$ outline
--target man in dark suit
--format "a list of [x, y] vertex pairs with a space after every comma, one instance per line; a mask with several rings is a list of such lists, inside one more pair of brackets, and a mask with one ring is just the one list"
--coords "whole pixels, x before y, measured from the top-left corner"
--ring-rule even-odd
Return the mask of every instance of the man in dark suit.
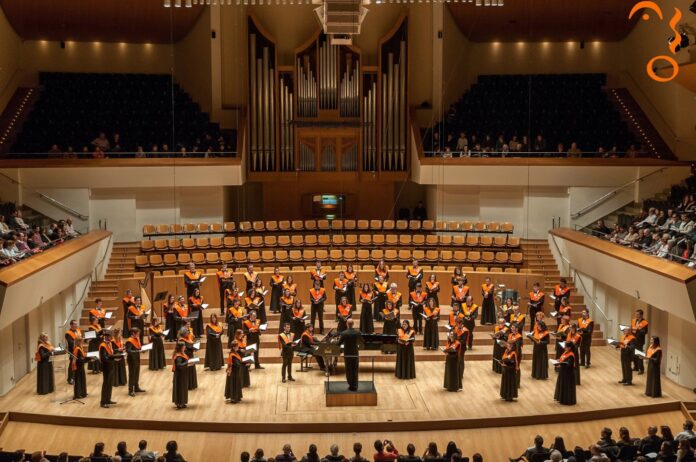
[[348, 319], [347, 324], [347, 329], [340, 334], [340, 342], [344, 347], [344, 360], [346, 376], [350, 391], [358, 391], [359, 358], [359, 342], [363, 339], [359, 330], [354, 329], [354, 323], [352, 319]]

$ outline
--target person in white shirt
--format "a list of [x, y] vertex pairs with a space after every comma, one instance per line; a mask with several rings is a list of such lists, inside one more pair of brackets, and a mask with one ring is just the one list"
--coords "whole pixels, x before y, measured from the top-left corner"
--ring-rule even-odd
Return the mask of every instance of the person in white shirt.
[[463, 152], [465, 153], [468, 149], [468, 140], [465, 133], [461, 132], [456, 145], [456, 151]]
[[658, 215], [656, 210], [654, 207], [650, 207], [648, 212], [648, 216], [644, 219], [635, 225], [639, 228], [645, 227], [648, 226], [652, 226], [656, 223], [658, 219]]
[[0, 214], [0, 235], [5, 235], [9, 233], [10, 232], [10, 228], [9, 227], [5, 221], [5, 216]]
[[65, 233], [69, 236], [77, 236], [78, 234], [74, 229], [72, 220], [69, 218], [67, 218], [65, 224], [64, 229]]
[[669, 254], [673, 243], [670, 239], [669, 234], [664, 234], [661, 239], [660, 243], [654, 255], [662, 258], [666, 258]]
[[692, 220], [687, 213], [682, 213], [681, 217], [681, 221], [678, 228], [677, 227], [677, 232], [684, 234], [690, 234], [694, 229], [695, 224]]
[[689, 440], [693, 438], [696, 438], [696, 434], [693, 430], [694, 422], [688, 419], [683, 425], [683, 431], [676, 435], [674, 440], [680, 440], [685, 439]]

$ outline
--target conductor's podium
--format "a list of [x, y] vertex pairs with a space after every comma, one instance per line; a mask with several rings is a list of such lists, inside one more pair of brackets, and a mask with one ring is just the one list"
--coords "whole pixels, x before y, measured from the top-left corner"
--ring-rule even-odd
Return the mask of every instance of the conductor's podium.
[[347, 381], [333, 381], [327, 380], [325, 384], [326, 407], [351, 406], [377, 406], [378, 399], [374, 381], [358, 381], [358, 391], [349, 391]]

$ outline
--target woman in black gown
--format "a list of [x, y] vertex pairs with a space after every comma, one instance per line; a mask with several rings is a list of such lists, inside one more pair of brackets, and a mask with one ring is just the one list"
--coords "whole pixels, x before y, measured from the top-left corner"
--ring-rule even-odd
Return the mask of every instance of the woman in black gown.
[[172, 401], [175, 405], [177, 409], [186, 408], [188, 401], [188, 392], [189, 388], [188, 383], [189, 373], [188, 371], [189, 367], [187, 363], [188, 357], [185, 353], [185, 345], [182, 341], [176, 344], [172, 367], [173, 375], [173, 382]]
[[462, 389], [462, 378], [459, 372], [459, 356], [461, 353], [461, 345], [456, 336], [455, 331], [450, 331], [448, 337], [446, 345], [443, 350], [446, 355], [444, 383], [444, 387], [447, 391], [454, 392]]
[[555, 400], [564, 405], [576, 405], [576, 380], [575, 369], [577, 365], [574, 350], [574, 346], [572, 342], [566, 342], [563, 353], [560, 357], [556, 366], [558, 373], [554, 396]]
[[[240, 329], [235, 332], [235, 336], [232, 340], [232, 343], [236, 341], [239, 348], [238, 353], [243, 360], [247, 356], [253, 356], [253, 351], [246, 351], [246, 349], [249, 344], [249, 337], [244, 334], [243, 330]], [[250, 363], [244, 363], [243, 361], [241, 370], [242, 382], [242, 388], [250, 387], [250, 374], [249, 369]], [[258, 348], [258, 343], [256, 343], [256, 347]]]
[[425, 322], [424, 336], [423, 345], [425, 350], [436, 350], [439, 346], [439, 328], [438, 323], [440, 316], [440, 309], [436, 304], [434, 298], [429, 298], [423, 313], [427, 318]]
[[295, 338], [298, 340], [304, 331], [306, 319], [306, 315], [305, 310], [300, 299], [296, 298], [294, 302], [292, 310], [291, 327], [291, 332], [293, 332]]
[[383, 334], [388, 335], [396, 335], [399, 324], [399, 310], [395, 308], [393, 302], [387, 300], [384, 307], [382, 311], [382, 317], [384, 320], [383, 330]]
[[532, 335], [529, 337], [534, 341], [532, 363], [532, 378], [539, 380], [546, 380], [548, 377], [548, 355], [549, 333], [548, 329], [544, 321], [540, 321], [535, 323]]
[[270, 312], [273, 313], [278, 313], [280, 308], [280, 298], [283, 293], [283, 286], [285, 281], [283, 276], [281, 275], [278, 267], [274, 267], [274, 272], [270, 280], [271, 291]]
[[83, 348], [83, 342], [81, 338], [75, 341], [75, 346], [72, 352], [69, 353], [73, 355], [72, 365], [74, 382], [73, 385], [74, 390], [73, 395], [73, 399], [81, 399], [87, 397], [87, 389], [85, 367], [84, 367], [89, 361]]
[[512, 343], [508, 343], [505, 351], [502, 356], [502, 372], [500, 392], [501, 399], [508, 401], [512, 401], [518, 397], [517, 384], [517, 379], [519, 363], [517, 351]]
[[202, 338], [204, 327], [203, 317], [204, 315], [204, 297], [200, 294], [200, 289], [196, 288], [191, 296], [188, 300], [189, 316], [197, 318], [192, 323], [193, 332], [196, 339]]
[[661, 383], [660, 370], [662, 355], [662, 350], [660, 346], [660, 341], [659, 337], [652, 337], [651, 343], [646, 352], [646, 356], [648, 362], [645, 395], [652, 397], [661, 397]]
[[386, 300], [387, 296], [386, 293], [388, 289], [388, 284], [383, 277], [380, 274], [374, 284], [375, 302], [373, 306], [373, 321], [379, 321], [383, 319], [382, 315], [386, 304]]
[[[90, 316], [90, 322], [89, 331], [95, 331], [95, 338], [89, 339], [88, 346], [88, 352], [94, 352], [98, 351], [100, 345], [103, 339], [103, 329], [99, 323], [98, 325], [98, 320], [95, 316]], [[93, 374], [97, 374], [101, 373], [101, 361], [91, 361], [88, 366], [88, 368]]]
[[113, 381], [113, 386], [116, 387], [127, 385], [127, 379], [126, 362], [125, 357], [119, 355], [125, 352], [125, 347], [121, 333], [121, 329], [115, 327], [112, 340], [111, 340], [113, 352], [116, 357], [114, 362]]
[[162, 304], [162, 311], [165, 318], [165, 325], [164, 330], [167, 331], [165, 338], [166, 341], [176, 341], [177, 332], [176, 328], [175, 313], [175, 306], [176, 300], [174, 295], [170, 294], [168, 297], [167, 302]]
[[242, 380], [241, 369], [244, 367], [241, 356], [239, 353], [239, 345], [235, 340], [231, 344], [231, 350], [228, 357], [227, 374], [225, 389], [225, 397], [228, 403], [236, 404], [242, 400]]
[[[282, 326], [287, 323], [291, 324], [292, 316], [292, 310], [294, 305], [295, 297], [292, 296], [289, 289], [285, 289], [281, 297], [280, 302], [280, 319], [279, 326]], [[279, 327], [279, 331], [281, 331], [283, 327]]]
[[37, 363], [37, 394], [42, 395], [52, 393], [55, 389], [55, 380], [54, 376], [53, 365], [50, 359], [53, 354], [54, 348], [48, 341], [48, 335], [45, 333], [41, 333], [37, 343], [37, 350], [35, 354], [35, 360]]
[[211, 371], [221, 370], [224, 363], [222, 341], [221, 337], [223, 332], [223, 328], [222, 324], [218, 322], [218, 316], [214, 312], [210, 317], [210, 321], [206, 326], [206, 336], [207, 342], [204, 363], [204, 367], [209, 369]]
[[163, 340], [164, 336], [161, 324], [158, 317], [153, 317], [152, 322], [148, 329], [150, 342], [153, 346], [149, 353], [149, 362], [148, 366], [149, 370], [160, 370], [166, 367], [165, 353]]
[[263, 323], [267, 323], [267, 318], [265, 304], [265, 298], [267, 291], [263, 285], [261, 279], [257, 277], [255, 284], [254, 290], [255, 290], [256, 303], [258, 311], [258, 316], [262, 324]]
[[[186, 326], [179, 331], [179, 341], [184, 343], [185, 347], [185, 353], [188, 359], [191, 359], [195, 357], [195, 350], [194, 345], [196, 341], [193, 334], [188, 326]], [[190, 391], [198, 388], [197, 380], [197, 373], [195, 365], [188, 368], [188, 379], [187, 384]]]
[[373, 309], [373, 305], [375, 302], [375, 293], [370, 288], [369, 284], [366, 283], [362, 285], [360, 297], [361, 306], [360, 323], [360, 331], [363, 333], [374, 333]]
[[431, 273], [428, 280], [425, 285], [425, 290], [427, 294], [428, 299], [434, 299], [436, 306], [439, 306], [439, 299], [438, 294], [440, 291], [440, 285], [437, 279], [436, 274]]
[[416, 379], [414, 346], [415, 336], [415, 331], [412, 329], [408, 320], [403, 320], [401, 327], [398, 331], [397, 343], [396, 366], [395, 376], [399, 379]]
[[482, 285], [482, 302], [481, 325], [491, 325], [495, 323], [496, 317], [496, 312], [494, 288], [496, 287], [492, 283], [490, 277], [486, 277], [485, 281]]
[[492, 370], [496, 373], [501, 374], [503, 370], [499, 361], [501, 361], [505, 348], [499, 341], [504, 341], [508, 338], [509, 330], [505, 323], [505, 319], [500, 317], [497, 324], [494, 328], [494, 332], [492, 335], [494, 341], [493, 346], [493, 351]]
[[348, 299], [348, 302], [351, 306], [356, 307], [355, 298], [355, 292], [356, 284], [358, 283], [357, 278], [357, 273], [354, 269], [352, 264], [348, 264], [344, 275], [347, 281], [347, 288], [346, 295]]

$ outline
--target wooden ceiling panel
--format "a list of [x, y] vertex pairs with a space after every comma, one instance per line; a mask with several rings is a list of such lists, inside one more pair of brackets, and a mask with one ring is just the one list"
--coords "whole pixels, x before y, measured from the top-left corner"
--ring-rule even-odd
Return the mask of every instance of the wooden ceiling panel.
[[478, 7], [471, 3], [448, 3], [449, 9], [462, 32], [471, 40], [479, 42], [502, 41], [615, 41], [623, 39], [632, 29], [640, 15], [635, 15], [632, 21], [628, 21], [628, 15], [636, 0], [506, 0], [503, 7]]
[[138, 43], [168, 43], [175, 42], [184, 37], [193, 26], [204, 7], [200, 6], [175, 8], [165, 8], [161, 0], [0, 0], [0, 4], [9, 22], [21, 38], [27, 40], [54, 40], [119, 42]]

